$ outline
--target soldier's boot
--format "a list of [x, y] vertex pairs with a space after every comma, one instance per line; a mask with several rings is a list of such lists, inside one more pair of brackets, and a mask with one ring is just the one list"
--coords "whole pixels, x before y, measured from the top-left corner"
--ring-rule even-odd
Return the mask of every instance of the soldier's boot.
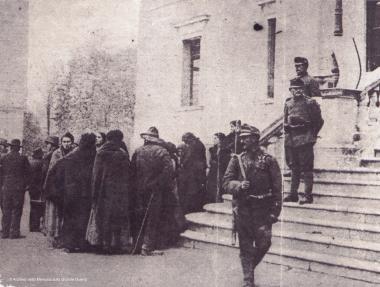
[[241, 257], [241, 262], [243, 273], [243, 283], [242, 287], [254, 287], [254, 280], [253, 263], [251, 258], [247, 257]]
[[306, 172], [304, 173], [304, 177], [305, 191], [304, 189], [305, 197], [300, 202], [300, 204], [309, 204], [313, 203], [313, 197], [312, 193], [313, 185], [313, 173], [312, 171], [310, 172]]
[[291, 177], [291, 183], [290, 194], [284, 198], [284, 202], [298, 202], [298, 190], [300, 183], [300, 172], [296, 170], [292, 170]]

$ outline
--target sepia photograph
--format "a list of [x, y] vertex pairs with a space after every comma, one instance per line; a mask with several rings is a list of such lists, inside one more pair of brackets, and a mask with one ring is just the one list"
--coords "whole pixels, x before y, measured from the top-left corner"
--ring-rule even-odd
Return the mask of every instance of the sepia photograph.
[[0, 287], [380, 287], [380, 1], [374, 0], [0, 0]]

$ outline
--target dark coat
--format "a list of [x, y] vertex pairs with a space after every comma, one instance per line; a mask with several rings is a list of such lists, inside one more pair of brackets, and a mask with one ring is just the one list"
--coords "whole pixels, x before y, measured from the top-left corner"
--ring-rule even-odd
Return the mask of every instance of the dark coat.
[[181, 159], [181, 165], [179, 169], [178, 182], [178, 191], [181, 205], [185, 214], [202, 210], [202, 206], [205, 200], [204, 185], [206, 182], [206, 168], [207, 166], [204, 146], [198, 139], [195, 143], [187, 145], [187, 149], [183, 151], [183, 156]]
[[90, 215], [92, 199], [91, 184], [93, 166], [96, 153], [96, 149], [84, 150], [78, 148], [59, 161], [57, 163], [57, 189], [60, 189], [63, 209], [63, 224], [62, 229], [63, 243], [66, 248], [84, 248], [85, 242], [86, 231]]
[[[92, 196], [93, 204], [92, 213], [87, 232], [87, 240], [93, 245], [103, 245], [108, 247], [111, 243], [110, 240], [115, 232], [121, 232], [126, 235], [125, 241], [129, 240], [129, 201], [131, 185], [130, 182], [130, 161], [126, 152], [117, 144], [110, 142], [106, 142], [100, 149], [96, 155], [93, 171], [92, 180]], [[127, 244], [126, 241], [121, 244]]]
[[12, 151], [0, 159], [1, 173], [0, 171], [3, 195], [7, 194], [9, 192], [25, 192], [26, 188], [28, 184], [30, 171], [30, 165], [28, 160], [26, 156], [20, 155], [19, 152]]
[[136, 150], [132, 158], [132, 167], [134, 172], [135, 186], [135, 192], [134, 196], [135, 204], [135, 216], [137, 224], [135, 224], [134, 229], [135, 240], [141, 227], [143, 216], [147, 214], [145, 223], [144, 234], [138, 238], [137, 247], [142, 247], [149, 251], [158, 247], [157, 231], [163, 218], [163, 206], [166, 202], [170, 202], [169, 198], [170, 192], [173, 188], [174, 172], [174, 167], [173, 162], [167, 149], [162, 146], [162, 141], [157, 139], [157, 142], [149, 142]]
[[218, 146], [214, 146], [209, 149], [210, 154], [209, 167], [209, 172], [207, 176], [207, 183], [206, 202], [210, 203], [213, 202], [221, 202], [222, 200], [223, 189], [222, 185], [223, 181], [223, 177], [226, 170], [231, 157], [230, 150], [224, 147], [220, 148], [218, 152]]
[[28, 189], [31, 199], [36, 200], [40, 200], [42, 196], [43, 180], [44, 182], [43, 175], [43, 165], [44, 163], [43, 159], [38, 159], [32, 158], [30, 161], [30, 178], [29, 187]]

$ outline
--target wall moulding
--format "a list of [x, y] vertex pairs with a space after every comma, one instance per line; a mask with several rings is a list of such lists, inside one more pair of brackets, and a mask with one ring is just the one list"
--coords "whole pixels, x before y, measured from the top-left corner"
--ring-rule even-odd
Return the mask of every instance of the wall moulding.
[[204, 14], [205, 15], [200, 15], [186, 20], [178, 23], [173, 24], [174, 28], [176, 28], [178, 31], [182, 36], [182, 38], [191, 37], [190, 35], [200, 35], [205, 27], [205, 26], [210, 19], [210, 15]]
[[258, 0], [257, 3], [261, 8], [262, 9], [266, 6], [268, 6], [272, 4], [276, 3], [276, 0]]

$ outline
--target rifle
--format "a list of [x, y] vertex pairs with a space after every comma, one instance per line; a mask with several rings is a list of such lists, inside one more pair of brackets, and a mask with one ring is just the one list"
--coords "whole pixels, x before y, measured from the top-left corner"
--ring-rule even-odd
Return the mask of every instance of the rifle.
[[[236, 216], [237, 218], [237, 207], [234, 197], [232, 200], [232, 228], [231, 239], [231, 243], [234, 247], [236, 245], [237, 237]], [[240, 120], [238, 120], [236, 121], [235, 132], [234, 151], [234, 156], [238, 156], [237, 154], [238, 134], [240, 130], [241, 126], [240, 127], [241, 123]], [[240, 161], [239, 164], [240, 166]]]

